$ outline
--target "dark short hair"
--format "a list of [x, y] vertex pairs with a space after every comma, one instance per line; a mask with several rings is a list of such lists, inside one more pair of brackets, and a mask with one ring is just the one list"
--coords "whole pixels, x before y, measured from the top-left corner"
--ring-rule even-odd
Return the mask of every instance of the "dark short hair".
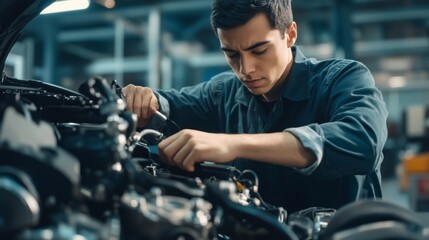
[[212, 4], [211, 21], [212, 27], [217, 37], [217, 28], [228, 30], [243, 25], [256, 15], [262, 13], [267, 16], [273, 29], [278, 29], [282, 34], [288, 26], [293, 22], [293, 16], [291, 6], [291, 0], [213, 0]]

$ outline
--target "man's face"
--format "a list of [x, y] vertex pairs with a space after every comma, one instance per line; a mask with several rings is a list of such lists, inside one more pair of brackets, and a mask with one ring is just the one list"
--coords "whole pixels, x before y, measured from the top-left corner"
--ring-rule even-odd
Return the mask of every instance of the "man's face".
[[287, 29], [285, 33], [280, 33], [279, 30], [272, 28], [267, 18], [264, 14], [258, 14], [247, 22], [246, 24], [229, 30], [217, 29], [221, 47], [229, 64], [237, 76], [250, 92], [255, 95], [262, 95], [266, 101], [274, 101], [278, 96], [278, 91], [286, 77], [292, 65], [292, 54], [290, 48], [294, 43], [296, 35], [296, 24], [294, 23]]

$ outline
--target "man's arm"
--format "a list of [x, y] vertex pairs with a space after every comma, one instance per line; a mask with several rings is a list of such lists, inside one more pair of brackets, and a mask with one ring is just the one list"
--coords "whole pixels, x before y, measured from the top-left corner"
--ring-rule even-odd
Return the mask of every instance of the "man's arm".
[[304, 147], [298, 139], [292, 134], [288, 132], [269, 133], [261, 134], [215, 134], [192, 130], [184, 130], [166, 139], [159, 144], [159, 152], [162, 159], [169, 164], [183, 168], [189, 171], [193, 171], [195, 163], [206, 161], [210, 161], [218, 163], [224, 163], [229, 162], [237, 158], [246, 158], [252, 160], [298, 168], [304, 168], [311, 165], [316, 159], [314, 153], [310, 150]]

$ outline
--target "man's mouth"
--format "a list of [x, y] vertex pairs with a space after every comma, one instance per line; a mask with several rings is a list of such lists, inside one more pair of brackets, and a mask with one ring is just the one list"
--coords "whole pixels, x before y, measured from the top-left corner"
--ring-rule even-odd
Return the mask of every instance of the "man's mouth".
[[261, 84], [262, 78], [258, 79], [246, 80], [242, 82], [247, 86], [251, 88], [257, 87]]

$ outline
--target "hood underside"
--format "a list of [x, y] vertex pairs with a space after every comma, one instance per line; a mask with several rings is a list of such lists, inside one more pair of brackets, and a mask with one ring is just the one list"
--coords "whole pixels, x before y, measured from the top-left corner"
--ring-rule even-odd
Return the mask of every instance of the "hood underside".
[[56, 0], [1, 0], [0, 3], [0, 70], [3, 71], [6, 58], [19, 35], [20, 31], [36, 16], [45, 8]]

